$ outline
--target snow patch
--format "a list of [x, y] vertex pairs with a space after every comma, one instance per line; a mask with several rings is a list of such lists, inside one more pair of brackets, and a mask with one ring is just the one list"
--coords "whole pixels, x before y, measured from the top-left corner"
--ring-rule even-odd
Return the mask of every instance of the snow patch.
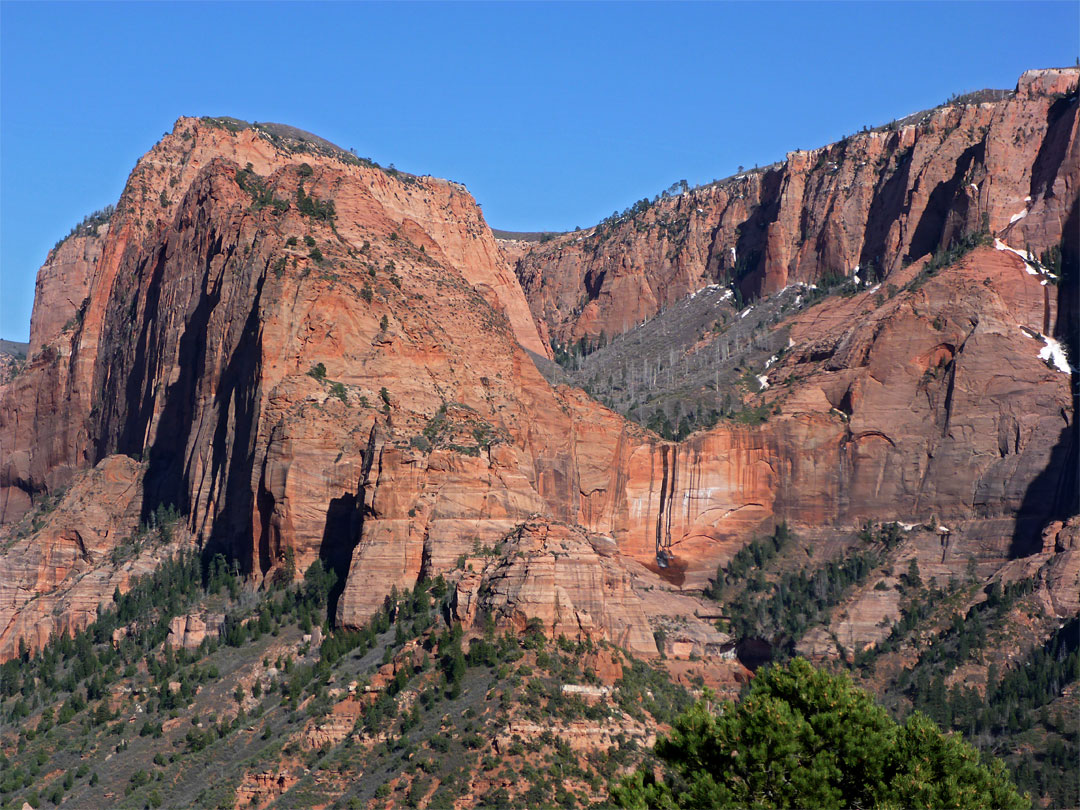
[[760, 387], [760, 390], [764, 390], [769, 387], [767, 375], [760, 375], [756, 377]]
[[720, 300], [724, 301], [728, 300], [732, 298], [734, 294], [732, 290], [728, 289], [721, 295]]
[[999, 239], [995, 238], [995, 248], [999, 250], [1011, 252], [1018, 256], [1026, 262], [1031, 262], [1035, 260], [1029, 253], [1011, 247]]
[[744, 318], [752, 311], [753, 307], [751, 306], [743, 310], [739, 315], [740, 318]]
[[1027, 336], [1033, 339], [1042, 341], [1044, 345], [1039, 352], [1038, 357], [1052, 367], [1064, 373], [1069, 373], [1073, 371], [1068, 362], [1068, 358], [1064, 348], [1060, 342], [1053, 338], [1042, 334], [1028, 327], [1020, 326], [1021, 331]]
[[1040, 351], [1038, 357], [1059, 371], [1068, 374], [1072, 371], [1069, 365], [1067, 355], [1062, 345], [1056, 339], [1043, 335], [1041, 339], [1045, 342], [1045, 346]]
[[1026, 209], [1014, 215], [1010, 218], [1009, 224], [1011, 225], [1025, 217], [1028, 213]]
[[789, 336], [787, 348], [789, 349], [794, 347], [796, 345], [795, 344], [794, 340], [790, 337]]
[[710, 284], [698, 290], [693, 292], [688, 296], [688, 300], [695, 298], [698, 294], [709, 292], [720, 288], [720, 285], [714, 284]]
[[778, 355], [772, 355], [766, 362], [764, 366], [766, 370], [772, 366], [778, 359]]
[[995, 238], [995, 249], [1002, 251], [1010, 252], [1019, 257], [1024, 263], [1026, 272], [1030, 275], [1037, 276], [1041, 275], [1033, 256], [1025, 251], [1018, 250], [1009, 246], [1000, 240]]
[[974, 183], [970, 183], [969, 185], [974, 191], [978, 192], [978, 185]]

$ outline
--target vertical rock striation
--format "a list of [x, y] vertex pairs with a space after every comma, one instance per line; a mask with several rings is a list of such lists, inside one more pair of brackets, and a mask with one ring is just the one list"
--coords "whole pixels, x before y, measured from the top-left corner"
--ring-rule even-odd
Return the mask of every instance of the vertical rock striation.
[[[984, 247], [931, 277], [919, 257], [987, 220], [1005, 248], [1056, 246], [1076, 208], [1076, 70], [1026, 74], [1009, 100], [939, 109], [918, 124], [872, 133], [655, 205], [628, 223], [535, 247], [518, 262], [522, 291], [471, 197], [454, 183], [382, 170], [319, 141], [283, 135], [281, 127], [185, 118], [137, 164], [108, 227], [58, 246], [41, 272], [35, 309], [33, 358], [0, 395], [0, 533], [69, 485], [81, 493], [89, 474], [140, 461], [124, 526], [174, 505], [203, 551], [227, 553], [256, 583], [294, 560], [298, 572], [320, 558], [339, 575], [331, 606], [339, 622], [356, 625], [380, 605], [390, 589], [455, 569], [459, 558], [513, 537], [537, 568], [506, 558], [482, 609], [513, 617], [532, 604], [563, 631], [574, 626], [647, 652], [659, 606], [640, 607], [629, 581], [664, 582], [664, 600], [700, 587], [754, 532], [777, 520], [842, 531], [868, 520], [950, 520], [957, 540], [943, 571], [975, 555], [988, 562], [1031, 553], [1048, 518], [1063, 519], [1061, 486], [1075, 432], [1069, 374], [1039, 357], [1074, 316], [1015, 250]], [[786, 320], [792, 346], [768, 371], [767, 422], [754, 426], [724, 422], [679, 444], [663, 441], [573, 389], [548, 385], [527, 353], [546, 354], [546, 330], [560, 340], [617, 331], [715, 278], [737, 275], [746, 292], [760, 294], [874, 261], [891, 286], [827, 300]], [[32, 633], [30, 615], [15, 597], [7, 599], [0, 658]], [[30, 539], [17, 556], [28, 583], [45, 570]], [[615, 561], [589, 544], [596, 534], [613, 539]], [[566, 577], [565, 599], [544, 589]], [[589, 590], [610, 587], [617, 598], [601, 600]], [[71, 590], [54, 576], [55, 600]], [[99, 556], [122, 537], [103, 538]]]
[[1028, 71], [1020, 77], [1016, 89], [1002, 100], [951, 104], [906, 118], [886, 128], [858, 133], [823, 148], [790, 152], [783, 162], [663, 199], [621, 218], [535, 246], [517, 261], [516, 268], [536, 320], [562, 345], [616, 335], [712, 282], [733, 282], [746, 298], [769, 295], [794, 282], [813, 283], [831, 275], [886, 278], [908, 263], [944, 247], [961, 235], [984, 227], [1037, 254], [1060, 243], [1077, 198], [1080, 169], [1077, 136], [1077, 68]]

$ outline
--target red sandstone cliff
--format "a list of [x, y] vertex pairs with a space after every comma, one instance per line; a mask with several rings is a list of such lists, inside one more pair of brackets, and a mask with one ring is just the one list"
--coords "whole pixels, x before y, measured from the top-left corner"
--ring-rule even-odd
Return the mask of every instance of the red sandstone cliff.
[[562, 344], [618, 334], [709, 283], [735, 281], [747, 298], [773, 293], [794, 282], [813, 282], [829, 274], [849, 276], [872, 265], [878, 278], [897, 272], [903, 264], [933, 252], [961, 234], [986, 226], [1020, 248], [1029, 247], [1036, 255], [1062, 241], [1070, 215], [1075, 219], [1080, 167], [1076, 86], [1080, 69], [1034, 70], [1022, 75], [1014, 93], [1002, 101], [939, 107], [907, 125], [860, 133], [824, 148], [791, 152], [784, 162], [662, 200], [636, 215], [537, 245], [516, 261], [517, 272], [536, 320]]
[[[303, 151], [263, 130], [184, 119], [137, 165], [100, 247], [60, 246], [47, 267], [69, 262], [71, 280], [44, 271], [36, 310], [87, 291], [74, 324], [38, 320], [41, 349], [21, 374], [0, 389], [0, 518], [16, 521], [46, 492], [79, 491], [90, 469], [124, 455], [143, 459], [133, 516], [175, 504], [198, 542], [233, 555], [256, 580], [270, 574], [292, 548], [300, 571], [321, 556], [345, 578], [336, 613], [345, 624], [362, 620], [392, 588], [447, 570], [479, 546], [495, 546], [538, 516], [612, 538], [623, 560], [612, 569], [572, 532], [559, 540], [577, 551], [564, 563], [534, 531], [527, 547], [541, 566], [530, 574], [506, 560], [501, 596], [484, 608], [514, 614], [513, 604], [539, 604], [558, 628], [592, 623], [597, 633], [646, 651], [654, 615], [623, 594], [610, 610], [588, 597], [589, 582], [624, 583], [619, 566], [648, 566], [672, 587], [697, 588], [761, 525], [782, 518], [809, 527], [852, 527], [868, 520], [945, 518], [956, 523], [964, 550], [996, 565], [1021, 552], [1062, 499], [1051, 484], [1062, 481], [1073, 417], [1068, 376], [1038, 357], [1061, 317], [1054, 293], [1013, 252], [984, 248], [923, 283], [901, 290], [922, 265], [900, 266], [924, 220], [933, 165], [957, 165], [954, 119], [991, 127], [1052, 122], [1031, 142], [1064, 132], [1064, 151], [1041, 185], [1014, 161], [975, 180], [988, 196], [967, 220], [944, 217], [936, 243], [989, 213], [992, 227], [1014, 247], [1055, 243], [1076, 200], [1075, 98], [1050, 98], [1071, 72], [1024, 78], [1018, 97], [1002, 104], [945, 110], [924, 126], [850, 139], [886, 158], [874, 183], [918, 166], [922, 182], [902, 189], [909, 211], [891, 214], [903, 236], [891, 249], [889, 282], [898, 288], [827, 300], [793, 319], [791, 349], [771, 370], [764, 400], [780, 410], [760, 427], [723, 423], [678, 445], [660, 440], [572, 389], [550, 387], [523, 349], [546, 350], [520, 291], [471, 197], [453, 183], [386, 173], [332, 153]], [[784, 168], [740, 179], [741, 201], [727, 184], [654, 207], [656, 222], [705, 193], [719, 218], [710, 228], [688, 214], [688, 233], [701, 233], [668, 260], [669, 243], [623, 225], [630, 249], [580, 320], [549, 320], [555, 330], [611, 321], [631, 292], [648, 308], [694, 289], [727, 250], [721, 234], [745, 222], [767, 179], [825, 183], [833, 200], [843, 173], [863, 171], [856, 161], [834, 175], [793, 159]], [[762, 259], [761, 291], [831, 268], [809, 245], [833, 245], [848, 260], [866, 252], [868, 225], [830, 243], [785, 231], [792, 216], [839, 229], [834, 209], [793, 191], [763, 230]], [[542, 571], [562, 566], [582, 583], [564, 614], [531, 595]], [[69, 537], [40, 534], [17, 553], [27, 581]], [[1010, 226], [1005, 201], [1023, 181], [1038, 187], [1027, 215]], [[29, 615], [12, 599], [0, 656], [9, 655]], [[543, 271], [555, 289], [573, 289], [577, 265], [553, 263]], [[584, 255], [583, 244], [563, 239], [524, 257]], [[674, 553], [667, 570], [655, 565], [658, 542]], [[524, 275], [534, 312], [541, 298]]]
[[92, 278], [108, 232], [108, 224], [104, 223], [65, 239], [52, 251], [39, 271], [35, 287], [35, 300], [43, 303], [32, 310], [28, 356], [32, 358], [46, 345], [57, 340], [65, 329], [72, 330], [80, 317], [89, 292]]
[[[257, 129], [234, 131], [206, 122], [184, 119], [134, 170], [96, 261], [78, 267], [91, 275], [82, 316], [72, 328], [40, 330], [54, 336], [19, 376], [0, 391], [4, 519], [14, 522], [45, 492], [58, 493], [90, 466], [119, 453], [144, 459], [145, 473], [137, 510], [145, 516], [159, 506], [178, 506], [199, 541], [235, 556], [257, 578], [271, 570], [291, 547], [301, 569], [321, 554], [346, 573], [354, 545], [365, 558], [341, 601], [346, 607], [365, 576], [375, 574], [379, 592], [365, 593], [357, 612], [397, 581], [416, 579], [425, 547], [435, 565], [505, 531], [536, 511], [575, 521], [578, 501], [577, 442], [591, 454], [589, 414], [603, 410], [576, 394], [558, 395], [544, 382], [519, 344], [543, 352], [521, 293], [470, 196], [446, 181], [396, 176], [326, 155], [291, 152]], [[300, 209], [304, 198], [335, 206], [333, 219]], [[392, 548], [393, 565], [381, 567], [373, 557], [384, 543]], [[641, 432], [606, 413], [617, 434]], [[42, 292], [58, 289], [45, 271]]]

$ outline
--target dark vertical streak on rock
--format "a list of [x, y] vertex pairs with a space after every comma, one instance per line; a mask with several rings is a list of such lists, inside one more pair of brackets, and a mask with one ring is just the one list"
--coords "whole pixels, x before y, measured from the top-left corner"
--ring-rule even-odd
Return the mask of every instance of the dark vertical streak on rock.
[[[221, 376], [221, 385], [215, 397], [216, 427], [211, 449], [211, 501], [220, 482], [223, 488], [223, 497], [216, 508], [209, 545], [225, 551], [228, 556], [239, 561], [245, 574], [254, 572], [252, 480], [255, 460], [255, 440], [259, 425], [261, 393], [262, 323], [260, 302], [266, 275], [262, 274], [258, 280], [254, 297], [239, 340]], [[185, 488], [190, 489], [190, 480], [185, 480]], [[190, 470], [185, 470], [185, 479], [189, 479]]]
[[665, 539], [665, 545], [669, 550], [671, 546], [671, 533], [672, 515], [676, 507], [674, 501], [678, 478], [678, 445], [673, 444], [671, 447], [671, 467], [670, 484], [667, 497], [668, 505], [666, 512]]
[[1052, 522], [1080, 514], [1080, 490], [1078, 476], [1080, 461], [1080, 435], [1076, 423], [1080, 377], [1075, 369], [1080, 360], [1080, 233], [1080, 199], [1073, 201], [1065, 226], [1062, 255], [1062, 278], [1057, 287], [1057, 320], [1053, 334], [1065, 347], [1073, 370], [1070, 375], [1071, 413], [1061, 412], [1065, 424], [1044, 468], [1028, 485], [1017, 513], [1014, 531], [1009, 550], [1011, 558], [1027, 556], [1040, 551], [1042, 531]]
[[655, 548], [658, 561], [663, 558], [664, 550], [664, 538], [662, 533], [664, 521], [669, 473], [668, 445], [661, 445], [662, 469], [662, 478], [660, 492], [660, 499], [655, 531]]
[[318, 555], [328, 570], [334, 571], [337, 580], [329, 592], [327, 615], [336, 623], [339, 602], [347, 580], [354, 550], [362, 535], [366, 511], [366, 485], [376, 454], [376, 435], [377, 427], [373, 426], [369, 436], [368, 445], [363, 457], [363, 464], [355, 493], [346, 493], [330, 502], [322, 540]]

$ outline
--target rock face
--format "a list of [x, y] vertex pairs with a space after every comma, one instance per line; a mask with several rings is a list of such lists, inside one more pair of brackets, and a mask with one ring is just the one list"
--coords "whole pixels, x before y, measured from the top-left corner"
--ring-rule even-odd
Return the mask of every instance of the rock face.
[[654, 623], [663, 615], [678, 616], [687, 628], [685, 635], [692, 639], [678, 658], [696, 654], [719, 655], [731, 639], [696, 617], [696, 600], [684, 598], [673, 604], [657, 591], [667, 590], [666, 583], [652, 572], [623, 558], [613, 540], [599, 535], [589, 536], [578, 527], [533, 520], [527, 522], [505, 539], [482, 569], [458, 582], [454, 603], [455, 615], [469, 626], [489, 617], [499, 627], [524, 631], [530, 620], [538, 619], [544, 632], [552, 638], [564, 636], [571, 640], [609, 641], [637, 655], [654, 656], [659, 653], [653, 633]]
[[115, 588], [125, 591], [133, 577], [151, 572], [165, 557], [184, 545], [178, 536], [175, 545], [136, 549], [128, 543], [139, 522], [141, 466], [127, 457], [115, 456], [78, 475], [72, 486], [51, 510], [35, 513], [33, 524], [24, 523], [8, 528], [3, 549], [3, 575], [0, 579], [0, 659], [6, 659], [16, 652], [21, 641], [31, 650], [39, 649], [53, 634], [80, 630], [96, 618], [99, 603], [110, 604]]
[[1080, 611], [1080, 517], [1074, 516], [1064, 523], [1057, 521], [1050, 524], [1044, 532], [1043, 538], [1052, 541], [1044, 546], [1041, 553], [1046, 556], [1046, 563], [1040, 572], [1046, 598], [1048, 615], [1064, 618], [1077, 615]]
[[221, 614], [213, 615], [200, 615], [190, 614], [174, 617], [169, 624], [169, 634], [164, 643], [170, 647], [191, 650], [197, 649], [207, 637], [219, 635], [224, 618]]
[[[1029, 553], [1038, 542], [1039, 520], [1066, 509], [1066, 494], [1057, 487], [1068, 478], [1068, 451], [1074, 432], [1069, 374], [1052, 367], [1038, 355], [1059, 326], [1056, 289], [1042, 283], [1015, 254], [987, 247], [978, 249], [945, 272], [883, 301], [872, 291], [850, 298], [835, 299], [794, 319], [790, 333], [794, 346], [770, 372], [767, 399], [783, 404], [783, 409], [831, 414], [843, 426], [838, 463], [844, 487], [833, 496], [848, 521], [889, 514], [901, 520], [991, 521], [1018, 515], [1020, 523], [1012, 553]], [[994, 530], [988, 521], [979, 532], [987, 543]], [[914, 266], [898, 282], [917, 275]]]
[[[106, 235], [82, 318], [74, 330], [61, 333], [0, 395], [5, 521], [17, 520], [35, 498], [62, 487], [87, 465], [120, 453], [147, 460], [136, 514], [175, 504], [201, 542], [228, 552], [257, 578], [269, 572], [293, 549], [300, 570], [322, 555], [344, 576], [357, 546], [357, 566], [341, 602], [357, 616], [396, 580], [410, 584], [419, 573], [423, 548], [436, 566], [471, 548], [476, 538], [496, 537], [537, 511], [577, 520], [582, 486], [589, 493], [613, 451], [588, 441], [601, 428], [617, 437], [643, 434], [574, 392], [556, 393], [543, 381], [521, 346], [543, 351], [523, 300], [472, 200], [453, 184], [426, 178], [400, 178], [328, 155], [290, 152], [256, 130], [229, 131], [208, 122], [185, 119], [137, 166]], [[377, 560], [385, 548], [397, 574]], [[376, 589], [363, 589], [364, 577], [376, 577]]]
[[[490, 612], [513, 624], [535, 615], [554, 633], [598, 635], [644, 653], [656, 652], [654, 631], [663, 630], [668, 655], [719, 654], [724, 643], [706, 621], [690, 622], [701, 603], [677, 591], [701, 588], [752, 534], [783, 518], [802, 527], [853, 527], [867, 520], [947, 519], [956, 531], [941, 570], [962, 569], [969, 553], [988, 565], [1038, 549], [1046, 520], [1067, 518], [1075, 433], [1068, 375], [1039, 358], [1074, 315], [1014, 251], [984, 246], [933, 278], [901, 264], [988, 217], [1004, 247], [1056, 245], [1066, 211], [1076, 211], [1076, 96], [1051, 97], [1076, 71], [1026, 76], [1016, 96], [999, 104], [944, 109], [917, 126], [859, 136], [822, 152], [795, 154], [787, 164], [653, 206], [640, 234], [627, 222], [607, 236], [548, 242], [522, 258], [527, 301], [471, 197], [454, 183], [392, 172], [261, 128], [185, 118], [138, 164], [99, 244], [60, 245], [47, 267], [71, 266], [72, 280], [44, 270], [35, 311], [86, 292], [69, 329], [41, 316], [34, 333], [43, 346], [0, 394], [0, 542], [26, 513], [74, 482], [65, 504], [90, 476], [126, 469], [132, 489], [93, 525], [135, 526], [159, 507], [174, 505], [205, 552], [226, 552], [256, 581], [276, 573], [291, 550], [299, 573], [319, 557], [339, 574], [331, 605], [344, 625], [362, 622], [393, 587], [454, 570], [460, 557], [476, 558], [476, 581], [459, 584], [462, 618]], [[761, 254], [743, 279], [759, 293], [873, 258], [893, 286], [830, 299], [787, 320], [792, 346], [770, 369], [760, 401], [772, 415], [760, 426], [724, 422], [679, 444], [661, 440], [573, 389], [548, 385], [527, 352], [546, 353], [545, 329], [562, 338], [608, 329], [628, 306], [634, 319], [726, 272], [731, 245], [743, 257]], [[79, 618], [48, 623], [21, 593], [47, 592], [72, 569], [77, 541], [47, 527], [2, 552], [16, 576], [6, 577], [2, 658], [24, 637], [39, 645], [49, 632], [90, 620], [90, 602], [111, 596], [117, 576], [98, 565]], [[1027, 183], [1033, 201], [1026, 216], [1009, 224], [1013, 195]], [[571, 319], [569, 303], [582, 283], [602, 293]], [[684, 246], [672, 253], [674, 214], [686, 214]], [[980, 196], [959, 214], [969, 169]], [[62, 545], [67, 562], [55, 569], [41, 556]], [[985, 147], [965, 159], [970, 129]], [[502, 543], [523, 556], [484, 556]]]
[[83, 312], [83, 305], [87, 300], [96, 265], [100, 259], [109, 227], [107, 222], [72, 236], [62, 242], [52, 251], [39, 271], [35, 287], [35, 300], [48, 301], [50, 306], [35, 307], [31, 315], [29, 357], [33, 357], [47, 344], [57, 339], [65, 329], [71, 329]]
[[790, 153], [784, 162], [657, 201], [651, 206], [588, 231], [566, 235], [537, 246], [517, 260], [517, 271], [535, 317], [561, 345], [613, 336], [711, 283], [734, 281], [747, 298], [771, 294], [794, 282], [812, 283], [830, 275], [886, 278], [910, 262], [984, 226], [1037, 255], [1062, 241], [1075, 208], [1080, 168], [1077, 135], [1077, 69], [1027, 71], [1013, 93], [999, 102], [945, 106], [904, 120], [900, 125], [856, 134], [824, 148]]
[[[389, 253], [410, 253], [432, 268], [451, 260], [458, 269], [453, 278], [492, 303], [523, 345], [542, 354], [548, 350], [538, 336], [523, 296], [471, 197], [457, 185], [428, 178], [397, 181], [385, 173], [316, 154], [293, 159], [268, 134], [251, 130], [235, 132], [191, 119], [183, 119], [135, 168], [112, 222], [95, 237], [74, 237], [53, 251], [38, 280], [30, 370], [5, 389], [0, 416], [4, 469], [0, 471], [0, 519], [11, 521], [27, 510], [30, 494], [67, 485], [75, 471], [114, 450], [153, 445], [163, 406], [166, 385], [193, 386], [192, 374], [179, 374], [177, 363], [203, 353], [194, 340], [212, 343], [202, 374], [225, 370], [226, 355], [238, 349], [248, 323], [240, 318], [273, 310], [291, 292], [293, 278], [261, 294], [264, 277], [282, 278], [285, 267], [270, 271], [269, 260], [286, 260], [297, 277], [312, 272], [308, 245], [290, 251], [284, 243], [291, 218], [294, 238], [311, 230], [295, 207], [283, 217], [253, 208], [254, 184], [244, 191], [236, 184], [236, 167], [252, 166], [252, 172], [268, 174], [285, 165], [291, 166], [291, 186], [276, 193], [292, 199], [301, 180], [295, 167], [317, 165], [320, 173], [307, 181], [307, 192], [325, 197], [332, 188], [345, 189], [338, 200], [341, 239], [356, 238], [357, 275], [383, 256], [360, 256], [361, 236], [395, 237]], [[398, 276], [391, 271], [370, 283], [385, 285]], [[334, 243], [339, 239], [323, 220], [315, 220]], [[276, 239], [267, 242], [266, 222], [274, 222]], [[307, 342], [307, 334], [288, 334], [291, 341]], [[243, 353], [252, 357], [250, 329]], [[213, 397], [216, 382], [198, 393]], [[244, 309], [216, 306], [222, 299]], [[265, 310], [252, 305], [273, 297]], [[332, 276], [332, 262], [319, 275]], [[332, 334], [319, 339], [335, 345]]]
[[248, 773], [236, 790], [236, 807], [258, 806], [286, 792], [298, 781], [299, 777], [286, 772], [263, 771], [258, 773]]

